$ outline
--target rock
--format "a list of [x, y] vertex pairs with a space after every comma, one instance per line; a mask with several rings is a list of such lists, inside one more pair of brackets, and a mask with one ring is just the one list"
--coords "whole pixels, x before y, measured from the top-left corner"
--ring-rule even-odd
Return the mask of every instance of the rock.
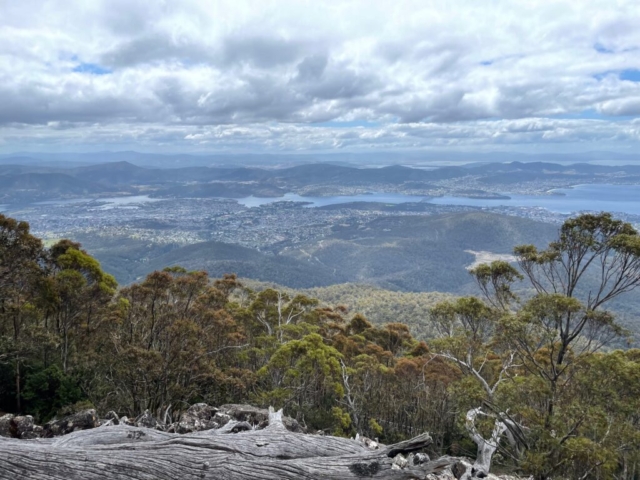
[[471, 464], [465, 461], [461, 460], [459, 460], [451, 466], [451, 471], [455, 478], [459, 480], [465, 474], [467, 470], [471, 468]]
[[118, 415], [113, 411], [109, 411], [105, 416], [105, 420], [111, 421], [113, 425], [117, 425], [120, 424], [120, 419]]
[[212, 419], [212, 423], [213, 422], [220, 426], [218, 428], [222, 427], [226, 425], [233, 420], [232, 419], [228, 414], [220, 412], [216, 412]]
[[373, 440], [367, 437], [362, 436], [364, 437], [360, 437], [360, 441], [368, 448], [372, 450], [375, 450], [379, 448], [379, 443], [377, 439]]
[[172, 426], [171, 430], [176, 432], [182, 434], [205, 430], [215, 429], [227, 423], [230, 419], [230, 418], [223, 422], [217, 422], [214, 418], [214, 416], [219, 410], [204, 403], [199, 403], [191, 406], [186, 412], [182, 413], [179, 422], [178, 422]]
[[[219, 413], [222, 420], [222, 415], [227, 415], [233, 420], [242, 422], [245, 421], [260, 428], [264, 428], [269, 423], [269, 413], [267, 409], [258, 408], [248, 405], [228, 404], [220, 407], [213, 420], [219, 423], [218, 416]], [[290, 417], [283, 416], [282, 420], [285, 427], [290, 431], [300, 433], [306, 433], [306, 429], [301, 426], [296, 420]]]
[[392, 464], [392, 468], [395, 469], [404, 469], [408, 464], [408, 462], [406, 458], [402, 454], [398, 453], [393, 459]]
[[119, 419], [120, 424], [128, 425], [131, 426], [135, 426], [135, 421], [130, 419], [126, 416], [124, 416]]
[[228, 431], [231, 433], [237, 433], [245, 431], [249, 431], [253, 430], [253, 429], [252, 425], [247, 422], [238, 422]]
[[42, 436], [43, 428], [35, 424], [32, 415], [27, 415], [25, 416], [16, 416], [11, 419], [10, 424], [11, 437], [22, 439], [34, 439]]
[[117, 414], [113, 411], [109, 411], [105, 416], [100, 422], [100, 426], [108, 426], [119, 425], [120, 423], [120, 419]]
[[135, 426], [160, 430], [164, 429], [162, 424], [148, 411], [150, 410], [146, 410], [143, 414], [136, 418], [135, 422]]
[[2, 416], [0, 416], [0, 437], [12, 437], [10, 429], [11, 420], [14, 418], [14, 415], [10, 414], [6, 414]]
[[427, 454], [423, 453], [414, 453], [416, 454], [411, 454], [409, 455], [410, 463], [413, 465], [418, 465], [429, 462], [430, 458]]
[[94, 409], [88, 409], [65, 417], [59, 420], [55, 419], [47, 423], [44, 427], [43, 437], [49, 438], [67, 434], [73, 432], [95, 428], [101, 425]]

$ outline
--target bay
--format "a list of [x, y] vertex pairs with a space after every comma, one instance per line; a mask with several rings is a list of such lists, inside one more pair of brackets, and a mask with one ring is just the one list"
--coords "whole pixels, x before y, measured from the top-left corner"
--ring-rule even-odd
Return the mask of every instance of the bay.
[[110, 197], [82, 198], [76, 198], [64, 200], [54, 200], [38, 202], [33, 203], [36, 205], [61, 205], [70, 204], [93, 203], [121, 205], [125, 205], [150, 202], [155, 202], [165, 200], [160, 198], [152, 198], [146, 195], [128, 195], [130, 196]]
[[571, 188], [554, 189], [546, 195], [523, 195], [504, 193], [510, 199], [475, 199], [460, 197], [444, 196], [431, 199], [430, 203], [442, 205], [454, 205], [484, 207], [498, 207], [502, 206], [525, 207], [540, 207], [556, 213], [569, 214], [584, 211], [598, 211], [618, 212], [636, 215], [640, 215], [640, 185], [629, 185], [589, 184], [587, 185], [578, 185]]
[[[390, 204], [425, 202], [440, 205], [483, 207], [518, 207], [543, 208], [556, 213], [568, 214], [584, 211], [606, 211], [640, 215], [640, 185], [587, 184], [575, 186], [571, 188], [554, 189], [547, 194], [535, 195], [525, 195], [500, 192], [509, 198], [499, 199], [456, 197], [458, 196], [425, 197], [394, 193], [377, 192], [354, 195], [318, 197], [310, 197], [289, 193], [281, 197], [257, 197], [251, 196], [234, 200], [247, 207], [256, 207], [281, 201], [304, 202], [308, 208], [356, 202], [374, 202]], [[100, 209], [108, 209], [116, 207], [133, 208], [137, 204], [167, 200], [159, 198], [151, 198], [145, 195], [99, 198], [84, 198], [38, 202], [37, 205], [57, 205], [87, 203], [97, 203]], [[11, 209], [10, 205], [0, 205], [0, 211]]]
[[256, 207], [272, 203], [286, 201], [309, 203], [308, 207], [319, 207], [338, 204], [356, 202], [378, 202], [382, 203], [395, 204], [424, 201], [425, 197], [391, 193], [371, 193], [347, 196], [308, 197], [290, 193], [280, 197], [271, 197], [273, 198], [248, 196], [244, 198], [235, 199], [241, 204], [247, 207]]
[[347, 196], [307, 197], [289, 193], [281, 197], [268, 198], [264, 197], [248, 197], [236, 199], [240, 204], [249, 207], [255, 207], [280, 201], [306, 202], [308, 207], [316, 207], [355, 202], [376, 202], [394, 204], [414, 202], [428, 202], [433, 204], [442, 205], [485, 207], [537, 207], [546, 209], [552, 212], [567, 214], [584, 211], [606, 211], [640, 215], [640, 185], [587, 184], [575, 186], [571, 188], [554, 189], [547, 194], [533, 195], [512, 194], [508, 192], [501, 193], [509, 198], [502, 199], [474, 198], [447, 196], [431, 198], [401, 194], [387, 193], [371, 193]]

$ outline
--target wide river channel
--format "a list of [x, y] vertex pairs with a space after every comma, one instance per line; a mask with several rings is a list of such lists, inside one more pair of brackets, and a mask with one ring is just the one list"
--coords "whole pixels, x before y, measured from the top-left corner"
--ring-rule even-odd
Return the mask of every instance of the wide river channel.
[[[602, 211], [619, 212], [640, 216], [640, 185], [617, 185], [599, 184], [597, 185], [579, 185], [572, 188], [556, 189], [544, 195], [525, 195], [502, 193], [509, 198], [499, 199], [490, 199], [447, 196], [433, 198], [390, 193], [371, 193], [348, 196], [308, 197], [290, 193], [280, 197], [249, 197], [234, 199], [249, 208], [281, 201], [306, 202], [308, 207], [318, 207], [355, 202], [375, 202], [393, 204], [416, 202], [426, 202], [434, 204], [485, 207], [539, 207], [554, 212], [566, 214], [583, 211]], [[72, 204], [90, 202], [98, 202], [101, 209], [119, 208], [135, 208], [136, 204], [166, 200], [159, 198], [151, 198], [147, 196], [130, 196], [96, 199], [74, 199], [59, 201], [40, 202], [40, 205]], [[11, 211], [13, 206], [0, 205], [0, 211], [6, 210]]]
[[512, 206], [517, 207], [541, 207], [553, 212], [562, 213], [570, 213], [582, 211], [600, 211], [623, 212], [629, 214], [640, 215], [640, 185], [615, 185], [600, 184], [596, 185], [579, 185], [572, 188], [557, 189], [545, 195], [523, 195], [503, 193], [510, 198], [500, 199], [487, 199], [446, 196], [433, 198], [426, 198], [401, 194], [379, 193], [364, 194], [352, 196], [305, 197], [294, 194], [288, 194], [283, 197], [273, 198], [249, 197], [238, 199], [239, 203], [249, 207], [253, 207], [280, 201], [289, 201], [308, 202], [310, 207], [315, 207], [354, 202], [377, 202], [393, 204], [422, 201], [442, 205], [454, 205], [484, 207]]

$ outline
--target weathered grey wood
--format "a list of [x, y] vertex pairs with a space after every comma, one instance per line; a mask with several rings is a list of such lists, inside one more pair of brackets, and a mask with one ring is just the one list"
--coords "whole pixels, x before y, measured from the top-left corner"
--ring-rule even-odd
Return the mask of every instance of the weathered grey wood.
[[425, 479], [428, 474], [440, 471], [453, 463], [447, 458], [421, 464], [404, 461], [401, 469], [393, 457], [427, 447], [432, 439], [425, 434], [409, 441], [371, 451], [358, 441], [328, 436], [308, 435], [287, 431], [281, 423], [281, 416], [274, 415], [265, 429], [247, 431], [234, 434], [211, 430], [184, 435], [173, 434], [150, 429], [123, 425], [111, 426], [76, 432], [53, 440], [24, 440], [0, 438], [0, 479], [104, 480], [108, 479], [131, 480], [189, 480], [194, 479], [237, 480], [252, 479], [257, 480], [296, 479], [333, 480], [369, 478], [400, 480], [409, 479]]
[[336, 437], [299, 434], [285, 430], [276, 432], [268, 428], [237, 433], [220, 433], [215, 430], [210, 430], [181, 435], [143, 428], [120, 425], [76, 432], [56, 439], [52, 444], [56, 448], [97, 448], [107, 447], [115, 450], [119, 448], [128, 449], [135, 448], [140, 451], [162, 445], [164, 449], [174, 445], [190, 446], [196, 448], [205, 448], [228, 452], [253, 455], [258, 457], [291, 458], [319, 457], [351, 454], [356, 455], [372, 452], [362, 444], [352, 440]]
[[449, 465], [449, 460], [445, 459], [400, 470], [393, 469], [392, 459], [374, 451], [366, 455], [313, 458], [286, 460], [259, 458], [201, 447], [182, 445], [159, 445], [143, 451], [136, 449], [59, 449], [50, 445], [26, 443], [20, 445], [15, 441], [0, 441], [0, 478], [8, 480], [20, 479], [83, 480], [117, 479], [122, 480], [155, 480], [194, 479], [230, 480], [261, 479], [267, 480], [284, 479], [334, 480], [366, 478], [391, 479], [395, 480], [424, 479], [428, 473], [436, 472]]
[[204, 479], [227, 480], [262, 479], [266, 480], [291, 479], [337, 480], [346, 479], [369, 478], [402, 480], [407, 479], [424, 479], [428, 473], [436, 472], [451, 464], [447, 458], [417, 466], [410, 466], [402, 470], [393, 468], [393, 460], [379, 452], [370, 452], [365, 455], [352, 455], [332, 457], [317, 457], [287, 460], [268, 458], [257, 458], [250, 455], [226, 452], [200, 445], [145, 443], [150, 448], [140, 449], [138, 445], [127, 448], [57, 448], [51, 445], [3, 439], [0, 443], [0, 478], [8, 480], [20, 479], [85, 480], [119, 479], [123, 480], [180, 479], [189, 480]]
[[476, 417], [483, 413], [480, 407], [467, 411], [465, 426], [471, 437], [477, 446], [477, 455], [474, 463], [460, 478], [460, 480], [468, 480], [480, 477], [485, 477], [489, 474], [492, 458], [504, 433], [508, 431], [507, 425], [498, 418], [494, 419], [494, 427], [490, 439], [485, 439], [477, 430], [475, 423]]

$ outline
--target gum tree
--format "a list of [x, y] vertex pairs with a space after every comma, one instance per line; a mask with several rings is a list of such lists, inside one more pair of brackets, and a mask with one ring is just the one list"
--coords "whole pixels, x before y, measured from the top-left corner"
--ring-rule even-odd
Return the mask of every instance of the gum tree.
[[[496, 333], [500, 317], [505, 311], [491, 306], [474, 296], [453, 301], [439, 303], [431, 311], [431, 319], [440, 333], [440, 338], [432, 342], [435, 352], [435, 356], [449, 360], [459, 368], [465, 378], [461, 383], [461, 387], [466, 392], [461, 397], [460, 403], [467, 406], [464, 425], [470, 438], [477, 446], [476, 460], [470, 470], [464, 474], [463, 478], [471, 478], [488, 474], [491, 467], [492, 458], [503, 437], [507, 438], [512, 448], [518, 452], [522, 444], [522, 429], [507, 413], [496, 407], [499, 387], [509, 378], [511, 370], [517, 367], [514, 351], [496, 341]], [[480, 418], [489, 419], [489, 428], [488, 435], [482, 433], [478, 425]], [[513, 273], [499, 265], [500, 271]], [[499, 288], [500, 292], [504, 295], [508, 288]], [[490, 272], [492, 266], [487, 266], [485, 270]], [[493, 409], [488, 411], [487, 406]]]
[[[525, 461], [538, 478], [548, 478], [564, 468], [568, 444], [578, 445], [576, 440], [589, 422], [589, 411], [580, 407], [570, 393], [576, 377], [582, 370], [590, 357], [623, 333], [613, 314], [606, 310], [613, 300], [635, 289], [640, 283], [640, 235], [630, 224], [613, 218], [609, 213], [580, 215], [565, 222], [560, 229], [558, 238], [542, 250], [530, 245], [517, 246], [514, 250], [520, 270], [532, 289], [528, 300], [503, 312], [496, 340], [513, 352], [524, 373], [529, 375], [530, 400], [535, 397], [536, 403], [531, 403], [529, 418], [528, 455]], [[473, 272], [483, 292], [492, 304], [501, 306], [510, 297], [511, 285], [518, 277], [495, 268], [493, 276], [487, 273], [494, 265], [480, 268]], [[521, 377], [513, 380], [514, 385], [525, 386]]]
[[[605, 309], [615, 299], [635, 289], [640, 283], [640, 235], [630, 224], [613, 218], [609, 213], [581, 215], [565, 222], [560, 229], [558, 238], [542, 251], [531, 245], [518, 246], [514, 249], [519, 266], [535, 292], [534, 296], [514, 315], [505, 320], [503, 327], [503, 337], [514, 350], [529, 373], [537, 377], [544, 392], [543, 411], [539, 417], [540, 423], [534, 439], [537, 453], [534, 463], [538, 478], [547, 478], [563, 468], [563, 450], [567, 443], [579, 435], [582, 427], [589, 422], [588, 412], [577, 407], [566, 394], [573, 379], [589, 358], [616, 337], [623, 333], [613, 314]], [[559, 411], [561, 402], [567, 407]]]
[[16, 400], [16, 410], [21, 411], [21, 393], [22, 375], [21, 366], [38, 348], [34, 340], [40, 336], [40, 312], [35, 308], [40, 292], [40, 288], [44, 274], [42, 266], [44, 257], [44, 249], [41, 241], [30, 233], [29, 223], [18, 221], [0, 214], [0, 362], [13, 365]]

